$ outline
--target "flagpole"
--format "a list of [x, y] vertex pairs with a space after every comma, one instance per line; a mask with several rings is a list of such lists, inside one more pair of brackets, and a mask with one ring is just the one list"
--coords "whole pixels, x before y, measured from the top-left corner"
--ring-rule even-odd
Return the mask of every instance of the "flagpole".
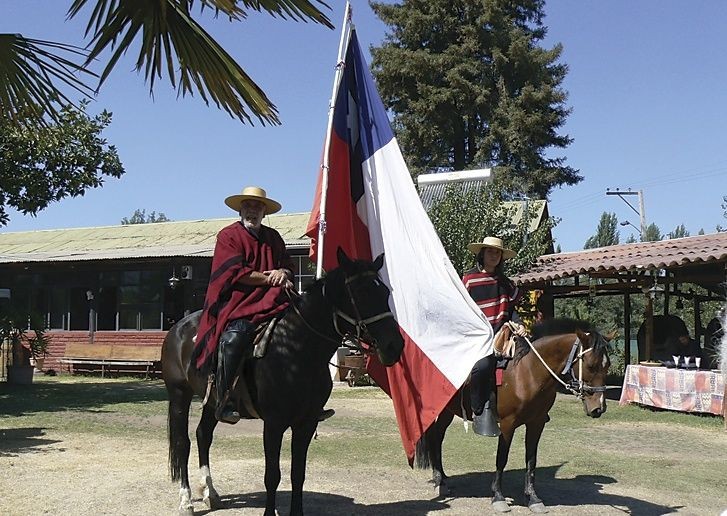
[[322, 168], [321, 195], [319, 206], [319, 212], [317, 248], [316, 278], [321, 278], [323, 270], [324, 243], [326, 228], [326, 208], [328, 181], [329, 165], [330, 158], [329, 158], [335, 102], [345, 65], [345, 54], [348, 44], [352, 24], [351, 17], [351, 6], [347, 0], [346, 4], [338, 53], [338, 57], [334, 79], [332, 95], [329, 104], [328, 121], [324, 148]]

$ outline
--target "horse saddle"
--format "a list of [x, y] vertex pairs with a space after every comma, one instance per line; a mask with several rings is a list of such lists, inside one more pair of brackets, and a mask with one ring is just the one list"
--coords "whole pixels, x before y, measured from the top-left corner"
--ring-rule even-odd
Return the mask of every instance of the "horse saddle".
[[503, 323], [503, 325], [494, 337], [493, 346], [496, 357], [501, 358], [509, 359], [513, 358], [516, 345], [516, 340], [515, 342], [516, 335], [514, 332], [510, 322]]
[[262, 358], [266, 352], [268, 343], [275, 328], [282, 316], [278, 316], [263, 322], [256, 327], [253, 339], [253, 351], [252, 356], [255, 358]]

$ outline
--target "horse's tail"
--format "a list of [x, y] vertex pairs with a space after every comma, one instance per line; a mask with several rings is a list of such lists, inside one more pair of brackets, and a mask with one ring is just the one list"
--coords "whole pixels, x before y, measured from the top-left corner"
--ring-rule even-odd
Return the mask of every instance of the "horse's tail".
[[185, 396], [182, 389], [173, 388], [169, 390], [169, 401], [168, 410], [167, 429], [169, 449], [169, 464], [171, 480], [178, 481], [185, 477], [190, 446], [188, 431], [188, 421], [189, 407], [191, 400], [191, 396]]
[[429, 447], [427, 438], [425, 432], [418, 441], [415, 448], [415, 451], [413, 467], [417, 469], [430, 469], [431, 465], [429, 454]]

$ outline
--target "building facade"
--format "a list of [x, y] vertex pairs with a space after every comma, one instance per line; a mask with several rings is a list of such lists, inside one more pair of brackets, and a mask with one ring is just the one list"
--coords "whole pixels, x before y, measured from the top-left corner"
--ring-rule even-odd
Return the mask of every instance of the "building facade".
[[[0, 234], [0, 294], [8, 299], [15, 310], [42, 318], [52, 338], [46, 367], [57, 368], [67, 342], [122, 343], [160, 346], [167, 330], [182, 317], [202, 308], [209, 277], [216, 236], [219, 230], [240, 219], [222, 219], [36, 231]], [[263, 223], [281, 232], [296, 267], [295, 286], [300, 290], [314, 280], [314, 270], [308, 258], [309, 240], [304, 236], [308, 213], [269, 215]]]

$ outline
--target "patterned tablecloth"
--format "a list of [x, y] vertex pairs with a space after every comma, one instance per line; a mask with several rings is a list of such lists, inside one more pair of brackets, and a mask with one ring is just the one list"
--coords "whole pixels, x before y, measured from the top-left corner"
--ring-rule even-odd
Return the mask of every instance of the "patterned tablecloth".
[[629, 365], [626, 370], [620, 404], [635, 403], [676, 411], [710, 413], [717, 415], [723, 415], [724, 392], [724, 379], [721, 372], [674, 369], [663, 367], [652, 367], [636, 365]]

